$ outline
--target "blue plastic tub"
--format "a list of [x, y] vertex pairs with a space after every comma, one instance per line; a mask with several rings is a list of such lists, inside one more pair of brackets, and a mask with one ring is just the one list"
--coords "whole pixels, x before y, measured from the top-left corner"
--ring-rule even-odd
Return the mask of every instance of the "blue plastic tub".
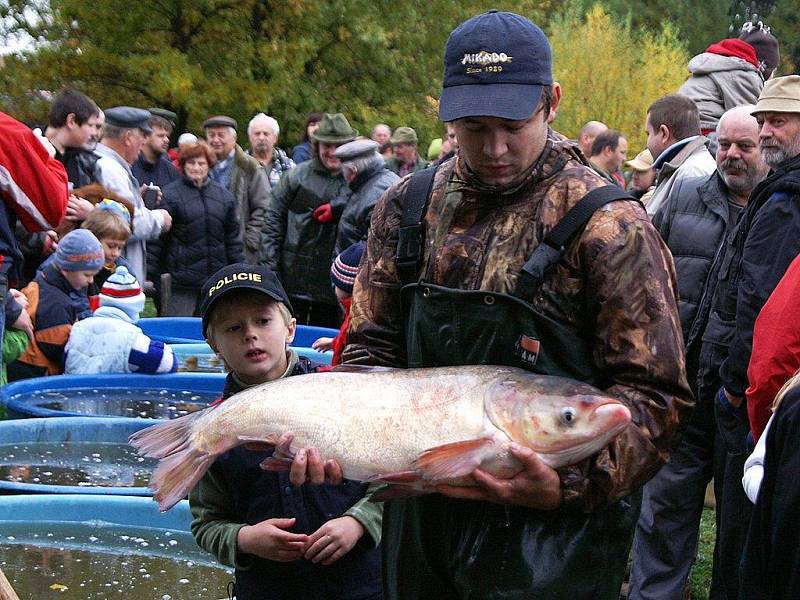
[[223, 598], [228, 581], [232, 580], [232, 570], [222, 566], [196, 544], [189, 531], [190, 511], [185, 499], [165, 514], [159, 513], [156, 503], [150, 498], [121, 496], [74, 495], [0, 495], [0, 562], [7, 577], [20, 598], [48, 598], [57, 596], [63, 600], [98, 600], [112, 598]]
[[[224, 372], [224, 367], [221, 361], [207, 343], [180, 344], [170, 344], [173, 351], [178, 361], [180, 371], [199, 372]], [[314, 362], [325, 365], [330, 365], [333, 356], [332, 352], [319, 352], [309, 347], [291, 346], [296, 352]]]
[[[145, 484], [127, 486], [98, 485], [103, 478], [110, 482], [128, 478], [147, 479], [155, 466], [156, 460], [136, 458], [134, 449], [123, 447], [132, 433], [158, 422], [154, 419], [78, 417], [36, 418], [0, 422], [0, 474], [9, 475], [12, 466], [19, 470], [27, 466], [26, 480], [38, 477], [40, 482], [10, 481], [0, 477], [0, 494], [41, 493], [151, 496]], [[78, 469], [88, 474], [94, 485], [47, 484], [48, 479], [55, 481], [65, 469]]]
[[[201, 318], [197, 317], [157, 317], [140, 319], [137, 324], [145, 334], [152, 338], [166, 343], [183, 344], [203, 342]], [[292, 346], [311, 348], [314, 341], [320, 337], [336, 337], [339, 330], [314, 326], [298, 325], [296, 334]]]
[[[6, 407], [9, 418], [82, 416], [147, 417], [151, 412], [160, 419], [178, 416], [186, 412], [179, 408], [169, 408], [184, 406], [188, 409], [196, 409], [198, 404], [208, 404], [220, 394], [224, 385], [224, 373], [177, 373], [166, 375], [112, 374], [90, 375], [68, 375], [34, 378], [15, 382], [0, 388], [0, 403]], [[143, 410], [139, 405], [130, 411], [124, 404], [125, 395], [136, 399], [139, 393], [154, 410]], [[114, 394], [124, 397], [122, 402], [115, 401]], [[81, 402], [72, 402], [78, 397]]]

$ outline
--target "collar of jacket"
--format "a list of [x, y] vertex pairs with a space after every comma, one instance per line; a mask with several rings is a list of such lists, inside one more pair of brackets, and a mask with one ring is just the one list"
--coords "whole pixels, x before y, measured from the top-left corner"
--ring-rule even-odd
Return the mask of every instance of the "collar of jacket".
[[93, 312], [93, 317], [101, 317], [118, 319], [132, 324], [136, 322], [124, 311], [117, 307], [113, 306], [100, 306]]
[[121, 155], [111, 148], [102, 143], [98, 143], [95, 148], [95, 153], [102, 157], [105, 156], [114, 160], [122, 166], [123, 166], [127, 173], [132, 177], [130, 166]]
[[800, 154], [782, 164], [778, 168], [771, 172], [765, 180], [758, 184], [751, 194], [748, 203], [748, 209], [753, 205], [755, 210], [775, 193], [781, 191], [797, 194], [800, 194]]
[[719, 216], [729, 225], [730, 213], [727, 205], [729, 198], [727, 187], [723, 179], [718, 170], [715, 171], [698, 189], [698, 194], [700, 199], [707, 207], [711, 212]]
[[357, 173], [356, 177], [348, 184], [349, 188], [354, 192], [356, 192], [367, 184], [371, 179], [385, 170], [388, 171], [383, 163], [377, 166]]
[[671, 157], [662, 161], [656, 160], [654, 166], [658, 171], [656, 186], [663, 180], [669, 178], [687, 159], [698, 151], [705, 148], [709, 141], [705, 136], [699, 135], [686, 144], [676, 153]]
[[184, 174], [182, 178], [183, 183], [190, 187], [198, 189], [202, 189], [208, 186], [212, 180], [210, 176], [207, 176], [203, 182], [199, 185], [196, 184], [194, 180], [190, 179], [189, 177]]
[[[547, 139], [541, 155], [527, 170], [518, 182], [508, 186], [494, 186], [485, 184], [471, 170], [458, 152], [454, 172], [454, 181], [459, 187], [462, 192], [473, 192], [479, 195], [489, 194], [502, 198], [506, 197], [510, 198], [535, 186], [562, 170], [568, 161], [576, 156], [569, 143], [558, 134], [549, 129]], [[474, 194], [468, 194], [464, 199], [468, 198]]]
[[237, 144], [234, 150], [234, 166], [238, 168], [246, 173], [251, 174], [255, 172], [261, 165], [255, 158], [249, 155]]
[[53, 262], [40, 272], [37, 276], [41, 276], [47, 283], [62, 291], [68, 295], [73, 292], [79, 291], [81, 290], [75, 290], [62, 274], [59, 268], [55, 262]]

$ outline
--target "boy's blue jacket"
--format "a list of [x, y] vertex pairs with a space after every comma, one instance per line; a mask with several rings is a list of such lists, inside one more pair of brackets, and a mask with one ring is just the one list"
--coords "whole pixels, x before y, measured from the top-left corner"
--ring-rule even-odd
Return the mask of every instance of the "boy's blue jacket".
[[[220, 456], [189, 495], [193, 519], [191, 527], [198, 544], [213, 554], [223, 563], [236, 567], [236, 600], [296, 600], [312, 598], [322, 600], [377, 600], [382, 598], [380, 551], [376, 546], [380, 538], [380, 523], [381, 505], [368, 502], [365, 496], [369, 485], [347, 480], [341, 486], [307, 484], [296, 488], [290, 483], [288, 473], [265, 472], [258, 465], [270, 455], [272, 451], [254, 451], [240, 445]], [[332, 565], [325, 566], [302, 559], [287, 564], [237, 552], [235, 540], [239, 530], [245, 524], [255, 524], [270, 518], [297, 518], [292, 531], [311, 534], [327, 521], [345, 514], [352, 516], [364, 525], [366, 532], [352, 550]], [[304, 374], [316, 369], [309, 360], [292, 353], [292, 362], [297, 361], [288, 376]], [[229, 373], [223, 393], [224, 399], [243, 389]]]

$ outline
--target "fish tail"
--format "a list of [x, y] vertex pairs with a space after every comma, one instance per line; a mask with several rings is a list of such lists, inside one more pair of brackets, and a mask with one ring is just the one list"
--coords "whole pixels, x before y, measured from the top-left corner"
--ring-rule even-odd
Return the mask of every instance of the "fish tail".
[[193, 447], [188, 447], [162, 459], [153, 474], [148, 488], [154, 493], [154, 499], [158, 502], [160, 511], [164, 513], [185, 497], [207, 471], [216, 456]]
[[202, 410], [173, 420], [165, 421], [138, 431], [129, 436], [129, 444], [136, 448], [140, 456], [160, 459], [187, 448], [189, 442], [189, 438], [195, 423], [207, 410]]

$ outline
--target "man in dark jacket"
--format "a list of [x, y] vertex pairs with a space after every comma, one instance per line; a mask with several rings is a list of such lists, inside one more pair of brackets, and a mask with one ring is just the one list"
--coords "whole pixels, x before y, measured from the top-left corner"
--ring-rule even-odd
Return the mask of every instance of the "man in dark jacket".
[[[712, 318], [717, 317], [727, 326], [728, 334], [718, 361], [720, 377], [701, 384], [713, 383], [714, 387], [697, 391], [698, 395], [707, 393], [716, 398], [715, 408], [718, 429], [726, 450], [726, 477], [723, 488], [723, 509], [727, 504], [748, 507], [741, 484], [734, 480], [741, 476], [748, 449], [749, 422], [743, 395], [748, 385], [747, 370], [751, 352], [754, 322], [762, 307], [792, 261], [800, 252], [800, 75], [774, 78], [766, 83], [753, 113], [761, 126], [759, 144], [762, 157], [772, 170], [769, 176], [756, 187], [741, 218], [740, 230], [734, 242], [735, 255], [731, 261], [723, 264], [730, 284], [713, 306]], [[718, 537], [717, 556], [728, 564], [738, 564], [749, 519], [749, 511], [738, 511], [720, 516], [737, 524], [735, 535]], [[738, 592], [738, 570], [724, 579], [723, 583], [729, 597], [735, 597]], [[712, 341], [707, 331], [703, 341]]]
[[391, 136], [390, 143], [393, 149], [393, 156], [386, 161], [386, 165], [388, 169], [402, 177], [410, 173], [416, 172], [426, 167], [429, 163], [421, 157], [418, 152], [418, 140], [417, 135], [414, 129], [410, 127], [398, 127]]
[[353, 244], [366, 238], [373, 208], [382, 193], [400, 178], [386, 167], [383, 158], [378, 152], [380, 145], [373, 140], [355, 140], [337, 148], [335, 155], [342, 161], [342, 173], [352, 193], [345, 207], [339, 222], [334, 253], [336, 257]]
[[[717, 127], [719, 146], [716, 158], [717, 170], [711, 176], [679, 180], [673, 187], [669, 197], [652, 219], [673, 254], [678, 280], [679, 308], [686, 346], [687, 374], [691, 387], [696, 388], [697, 364], [702, 335], [707, 322], [712, 298], [717, 288], [719, 269], [725, 257], [725, 245], [735, 231], [738, 218], [755, 186], [766, 177], [768, 169], [758, 150], [758, 123], [750, 113], [755, 107], [751, 105], [731, 109], [722, 116]], [[721, 490], [725, 475], [722, 461], [715, 459], [715, 446], [719, 446], [712, 398], [699, 398], [683, 438], [673, 452], [671, 459], [645, 487], [641, 514], [634, 543], [629, 596], [630, 600], [680, 598], [696, 553], [686, 550], [696, 548], [706, 486], [713, 476], [716, 487]], [[711, 597], [719, 593], [718, 569], [737, 569], [737, 564], [722, 565], [716, 559], [714, 563]], [[729, 531], [731, 524], [718, 521], [717, 534]], [[717, 504], [723, 513], [731, 507], [723, 506], [721, 494]], [[739, 485], [740, 475], [733, 483]]]
[[324, 115], [319, 127], [312, 134], [312, 160], [304, 162], [284, 174], [272, 191], [272, 197], [265, 224], [265, 242], [264, 263], [278, 273], [293, 305], [299, 323], [339, 328], [340, 318], [336, 299], [330, 285], [329, 274], [334, 255], [337, 225], [350, 196], [350, 191], [341, 173], [341, 163], [334, 153], [338, 147], [356, 138], [358, 134], [341, 113]]
[[256, 159], [248, 155], [237, 143], [237, 122], [231, 117], [219, 115], [207, 119], [203, 124], [208, 142], [214, 151], [218, 162], [210, 172], [210, 177], [220, 185], [230, 191], [236, 199], [246, 261], [251, 264], [255, 264], [260, 260], [264, 242], [262, 232], [265, 214], [269, 203], [269, 183], [267, 174]]

